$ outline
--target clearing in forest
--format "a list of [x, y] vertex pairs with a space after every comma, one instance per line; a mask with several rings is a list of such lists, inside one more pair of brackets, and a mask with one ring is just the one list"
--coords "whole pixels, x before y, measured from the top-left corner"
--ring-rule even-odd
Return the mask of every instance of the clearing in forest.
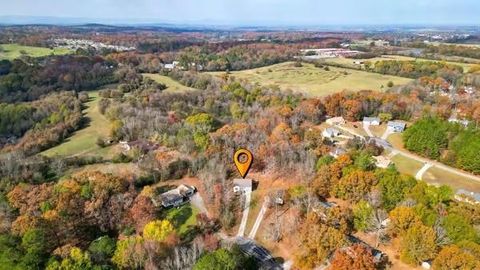
[[[303, 93], [309, 96], [323, 96], [338, 92], [345, 90], [357, 91], [362, 90], [377, 90], [379, 91], [388, 89], [387, 84], [391, 81], [396, 85], [405, 84], [413, 80], [407, 78], [373, 73], [343, 68], [330, 67], [320, 68], [308, 63], [302, 63], [302, 66], [297, 67], [294, 62], [287, 62], [279, 64], [248, 70], [231, 72], [230, 76], [240, 79], [246, 80], [252, 83], [257, 83], [264, 86], [271, 85], [277, 85], [283, 90], [290, 90]], [[211, 74], [221, 76], [225, 72], [212, 72]]]
[[325, 63], [332, 64], [341, 65], [345, 67], [357, 69], [361, 67], [359, 64], [355, 64], [354, 62], [369, 62], [374, 63], [378, 61], [386, 61], [390, 60], [403, 61], [420, 61], [441, 62], [445, 62], [449, 64], [461, 66], [466, 74], [472, 66], [475, 66], [475, 64], [469, 63], [449, 61], [435, 60], [422, 58], [418, 58], [398, 55], [384, 55], [368, 59], [353, 59], [340, 57], [334, 58], [324, 59]]
[[70, 49], [62, 48], [55, 48], [53, 49], [42, 47], [25, 46], [17, 44], [0, 44], [0, 60], [12, 60], [19, 57], [24, 56], [37, 57], [41, 57], [51, 55], [63, 55], [71, 53]]
[[106, 155], [110, 152], [112, 147], [101, 148], [96, 143], [98, 138], [101, 137], [105, 138], [108, 137], [110, 129], [110, 123], [106, 117], [100, 113], [98, 105], [100, 98], [97, 91], [93, 92], [88, 92], [90, 100], [84, 104], [85, 108], [83, 112], [87, 122], [85, 127], [75, 132], [60, 144], [39, 154], [50, 157], [53, 156], [68, 156], [91, 155], [100, 155], [104, 157]]
[[164, 91], [171, 92], [180, 92], [191, 91], [195, 89], [183, 85], [169, 77], [158, 74], [149, 74], [145, 73], [147, 74], [143, 74], [144, 76], [154, 80], [156, 82], [165, 84], [167, 87]]

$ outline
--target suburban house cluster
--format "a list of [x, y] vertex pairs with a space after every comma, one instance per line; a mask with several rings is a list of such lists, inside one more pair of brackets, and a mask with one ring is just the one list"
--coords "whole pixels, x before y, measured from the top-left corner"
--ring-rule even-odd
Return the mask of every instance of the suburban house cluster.
[[[346, 153], [346, 150], [342, 147], [345, 142], [337, 139], [344, 138], [352, 138], [346, 134], [342, 134], [343, 127], [346, 123], [345, 119], [342, 117], [331, 117], [326, 120], [326, 122], [329, 126], [322, 131], [322, 137], [333, 142], [334, 148], [330, 151], [330, 155], [336, 158], [341, 155]], [[366, 138], [367, 142], [372, 143], [385, 148], [391, 148], [390, 143], [386, 139], [387, 135], [393, 133], [402, 133], [406, 128], [406, 123], [399, 121], [388, 121], [386, 124], [385, 136], [381, 138], [373, 136], [367, 136]], [[366, 131], [371, 126], [378, 126], [382, 124], [381, 117], [364, 117], [361, 123]], [[389, 157], [382, 156], [376, 156], [375, 159], [377, 167], [386, 168], [392, 163]], [[358, 126], [354, 125], [355, 129]]]

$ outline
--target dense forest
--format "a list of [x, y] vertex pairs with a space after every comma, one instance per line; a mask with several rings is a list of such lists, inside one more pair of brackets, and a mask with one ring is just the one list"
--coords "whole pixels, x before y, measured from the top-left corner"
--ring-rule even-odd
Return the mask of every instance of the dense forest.
[[0, 137], [9, 139], [3, 151], [20, 150], [25, 153], [32, 154], [48, 148], [58, 143], [80, 127], [82, 123], [82, 113], [81, 102], [75, 93], [69, 92], [63, 92], [52, 94], [42, 99], [31, 103], [15, 105], [8, 104], [0, 104], [0, 118], [1, 128]]
[[480, 48], [473, 46], [469, 46], [449, 45], [443, 44], [441, 45], [436, 46], [434, 45], [426, 46], [424, 53], [438, 54], [440, 55], [455, 56], [466, 57], [471, 58], [480, 59]]
[[450, 165], [478, 174], [480, 173], [480, 160], [478, 154], [480, 151], [480, 132], [476, 127], [465, 128], [459, 124], [455, 123], [450, 123], [437, 118], [424, 118], [414, 124], [405, 132], [404, 137], [405, 147], [409, 150], [430, 158], [438, 160]]
[[425, 76], [438, 76], [447, 79], [460, 77], [463, 72], [463, 68], [460, 66], [444, 63], [446, 62], [420, 61], [405, 61], [387, 60], [383, 60], [372, 63], [368, 62], [365, 64], [367, 70], [379, 73], [412, 78], [419, 78]]
[[30, 101], [34, 100], [53, 91], [68, 90], [82, 91], [83, 90], [92, 90], [100, 86], [118, 81], [117, 80], [114, 73], [116, 65], [114, 62], [109, 62], [100, 57], [72, 56], [55, 56], [46, 58], [30, 59], [28, 61], [18, 60], [13, 60], [13, 63], [7, 60], [0, 62], [0, 102], [7, 102]]

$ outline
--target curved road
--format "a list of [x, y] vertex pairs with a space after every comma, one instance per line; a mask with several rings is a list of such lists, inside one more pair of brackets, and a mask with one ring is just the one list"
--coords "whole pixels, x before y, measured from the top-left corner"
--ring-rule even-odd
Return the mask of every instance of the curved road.
[[[421, 157], [404, 150], [395, 148], [392, 146], [387, 149], [396, 151], [397, 153], [405, 156], [411, 159], [413, 159], [423, 163], [428, 163], [439, 168], [447, 171], [451, 173], [459, 175], [470, 179], [475, 181], [480, 182], [480, 177], [464, 171], [449, 166], [436, 161]], [[365, 139], [365, 136], [362, 135], [348, 128], [341, 126], [334, 126], [349, 133], [354, 135]], [[364, 127], [365, 131], [369, 130], [369, 128], [368, 127]]]

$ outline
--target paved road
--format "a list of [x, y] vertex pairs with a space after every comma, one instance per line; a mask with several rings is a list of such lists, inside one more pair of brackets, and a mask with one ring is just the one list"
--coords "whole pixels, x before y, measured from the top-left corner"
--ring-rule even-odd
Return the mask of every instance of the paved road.
[[[468, 178], [475, 181], [480, 182], [480, 177], [466, 172], [449, 166], [436, 161], [421, 157], [404, 150], [399, 149], [392, 147], [387, 147], [388, 149], [392, 151], [396, 151], [396, 153], [403, 155], [411, 159], [413, 159], [423, 163], [429, 163], [433, 165], [431, 166], [434, 166], [449, 172], [455, 174]], [[353, 130], [351, 130], [348, 128], [341, 126], [335, 126], [338, 128], [359, 137], [364, 138], [365, 138], [363, 135], [359, 134]]]
[[394, 133], [390, 130], [392, 129], [386, 128], [386, 129], [382, 136], [381, 135], [381, 139], [386, 140], [387, 140], [388, 136]]
[[433, 166], [431, 163], [425, 163], [423, 167], [419, 170], [415, 176], [416, 179], [421, 180], [422, 180], [423, 175], [427, 170]]
[[236, 237], [235, 241], [239, 247], [242, 252], [248, 255], [256, 258], [262, 265], [263, 269], [280, 270], [284, 268], [274, 260], [274, 258], [267, 249], [256, 243], [254, 240], [242, 237]]
[[254, 239], [260, 225], [267, 210], [269, 201], [269, 197], [265, 197], [262, 207], [258, 215], [254, 225], [248, 237], [252, 239]]
[[375, 137], [371, 131], [370, 132], [369, 126], [371, 125], [363, 123], [363, 128], [369, 137]]
[[240, 237], [244, 236], [249, 213], [251, 198], [251, 191], [246, 191], [244, 195], [245, 195], [245, 201], [242, 218], [237, 235], [239, 237]]

